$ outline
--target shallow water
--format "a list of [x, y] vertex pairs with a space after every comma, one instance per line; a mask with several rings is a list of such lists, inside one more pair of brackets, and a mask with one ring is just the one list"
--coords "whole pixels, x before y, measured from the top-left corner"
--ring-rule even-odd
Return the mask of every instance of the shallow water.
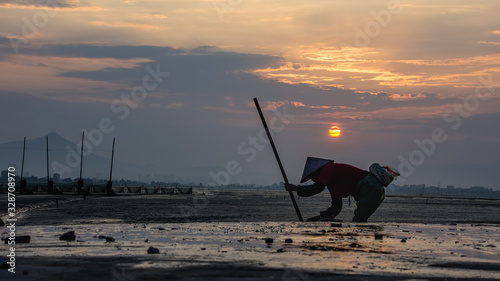
[[[17, 246], [19, 270], [28, 269], [23, 260], [39, 262], [45, 260], [80, 260], [88, 262], [96, 258], [106, 258], [114, 267], [131, 271], [135, 269], [150, 269], [183, 267], [195, 264], [213, 264], [228, 263], [236, 266], [251, 266], [264, 270], [274, 268], [287, 269], [291, 272], [318, 272], [336, 274], [356, 274], [380, 276], [403, 276], [408, 274], [427, 278], [500, 278], [500, 225], [442, 224], [396, 224], [390, 223], [364, 224], [316, 222], [312, 223], [284, 222], [239, 223], [216, 222], [212, 223], [123, 224], [99, 224], [56, 226], [23, 226], [18, 229], [18, 234], [33, 236], [30, 244], [21, 244]], [[58, 236], [70, 230], [75, 230], [77, 241], [60, 241]], [[134, 261], [120, 265], [111, 261], [127, 257]], [[155, 255], [147, 254], [147, 249], [151, 246], [158, 248], [161, 254]], [[116, 242], [106, 242], [100, 235], [113, 237]], [[65, 268], [57, 267], [57, 271], [65, 272]], [[265, 243], [268, 238], [274, 239], [271, 243]]]
[[[344, 209], [338, 218], [345, 220], [342, 224], [326, 222], [299, 223], [287, 193], [276, 191], [220, 191], [187, 195], [134, 195], [111, 197], [93, 195], [86, 198], [74, 195], [55, 196], [49, 195], [17, 196], [16, 201], [18, 224], [15, 235], [31, 235], [31, 243], [16, 245], [18, 271], [27, 273], [16, 276], [16, 280], [138, 280], [142, 279], [213, 280], [241, 278], [245, 280], [329, 280], [333, 276], [340, 280], [350, 280], [349, 276], [357, 280], [431, 280], [500, 280], [500, 201], [487, 200], [439, 199], [388, 197], [366, 224], [349, 223], [355, 207], [344, 200]], [[314, 216], [329, 206], [328, 192], [317, 196], [298, 200], [304, 218]], [[59, 241], [59, 235], [71, 230], [76, 232], [76, 242]], [[150, 246], [160, 249], [160, 254], [146, 254]], [[113, 237], [116, 242], [106, 242], [100, 235]], [[286, 243], [286, 239], [292, 239], [294, 243]], [[0, 270], [0, 279], [6, 273]], [[273, 243], [264, 242], [272, 237]], [[54, 204], [57, 197], [59, 208]]]

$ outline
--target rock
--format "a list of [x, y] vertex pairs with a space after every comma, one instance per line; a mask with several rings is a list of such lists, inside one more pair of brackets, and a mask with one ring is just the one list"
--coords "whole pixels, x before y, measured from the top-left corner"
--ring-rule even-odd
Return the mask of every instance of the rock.
[[401, 242], [402, 243], [406, 243], [406, 239], [405, 238], [401, 239], [400, 243]]
[[271, 238], [267, 238], [265, 241], [265, 243], [270, 244], [271, 244], [275, 241]]
[[383, 234], [378, 234], [376, 233], [374, 237], [375, 237], [375, 240], [382, 240], [384, 236]]
[[342, 227], [342, 223], [331, 223], [331, 227]]
[[[30, 243], [31, 236], [30, 238], [29, 234], [28, 236], [16, 236], [15, 239], [16, 244], [23, 243]], [[6, 245], [7, 243], [7, 238], [5, 241]]]
[[286, 243], [293, 243], [293, 240], [289, 238], [290, 239], [286, 239], [285, 242]]
[[112, 237], [105, 237], [107, 243], [108, 242], [115, 242], [115, 239]]
[[279, 253], [281, 253], [285, 251], [283, 250], [285, 249], [281, 248], [276, 251]]
[[5, 224], [1, 218], [0, 221], [0, 226], [5, 226]]
[[149, 247], [149, 249], [147, 251], [148, 254], [158, 254], [160, 253], [159, 249], [158, 249], [154, 247]]
[[148, 243], [149, 241], [149, 239], [147, 239], [143, 242]]
[[75, 241], [76, 238], [75, 231], [70, 231], [68, 232], [67, 232], [63, 234], [59, 237], [59, 240], [70, 241]]
[[113, 237], [103, 236], [102, 235], [97, 237], [100, 239], [105, 239], [107, 243], [108, 242], [115, 242], [115, 239]]

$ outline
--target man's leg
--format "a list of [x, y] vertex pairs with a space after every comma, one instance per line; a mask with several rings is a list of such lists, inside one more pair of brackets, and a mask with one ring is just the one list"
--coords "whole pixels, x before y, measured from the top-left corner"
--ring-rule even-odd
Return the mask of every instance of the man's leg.
[[375, 212], [377, 208], [371, 207], [365, 204], [359, 204], [354, 212], [353, 222], [366, 222], [371, 215]]
[[357, 206], [353, 220], [355, 222], [366, 222], [370, 216], [374, 213], [381, 204], [385, 197], [385, 189], [378, 181], [373, 175], [369, 175], [358, 184], [358, 196]]

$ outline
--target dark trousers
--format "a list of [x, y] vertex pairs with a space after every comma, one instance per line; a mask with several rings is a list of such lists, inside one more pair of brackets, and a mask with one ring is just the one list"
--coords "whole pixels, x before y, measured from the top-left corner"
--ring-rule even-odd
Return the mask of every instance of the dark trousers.
[[369, 173], [364, 179], [359, 182], [356, 188], [356, 193], [354, 196], [356, 203], [357, 207], [354, 213], [353, 222], [366, 222], [371, 215], [372, 215], [381, 204], [385, 197], [385, 189], [376, 177]]

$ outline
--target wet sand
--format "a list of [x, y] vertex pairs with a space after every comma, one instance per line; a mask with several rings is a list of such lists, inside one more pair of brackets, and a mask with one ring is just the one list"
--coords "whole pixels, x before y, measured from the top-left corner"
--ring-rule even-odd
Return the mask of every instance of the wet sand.
[[[298, 223], [286, 191], [222, 191], [212, 190], [189, 195], [130, 195], [114, 197], [88, 196], [85, 201], [81, 196], [66, 195], [62, 196], [39, 195], [17, 196], [17, 206], [26, 210], [18, 213], [18, 225], [15, 235], [31, 235], [30, 244], [16, 244], [16, 274], [1, 270], [0, 277], [17, 280], [270, 280], [500, 280], [500, 201], [485, 200], [388, 198], [367, 223], [357, 224], [350, 222], [354, 206], [348, 206], [347, 199], [340, 217], [343, 223], [321, 222]], [[298, 202], [304, 217], [313, 216], [329, 205], [328, 193], [313, 198], [301, 198]], [[69, 231], [75, 231], [76, 241], [61, 241], [58, 236]], [[147, 254], [149, 247], [157, 248], [160, 254]], [[107, 242], [102, 236], [113, 237], [114, 242]], [[55, 206], [55, 198], [59, 198], [59, 207]], [[1, 195], [0, 200], [6, 202], [5, 195]]]

